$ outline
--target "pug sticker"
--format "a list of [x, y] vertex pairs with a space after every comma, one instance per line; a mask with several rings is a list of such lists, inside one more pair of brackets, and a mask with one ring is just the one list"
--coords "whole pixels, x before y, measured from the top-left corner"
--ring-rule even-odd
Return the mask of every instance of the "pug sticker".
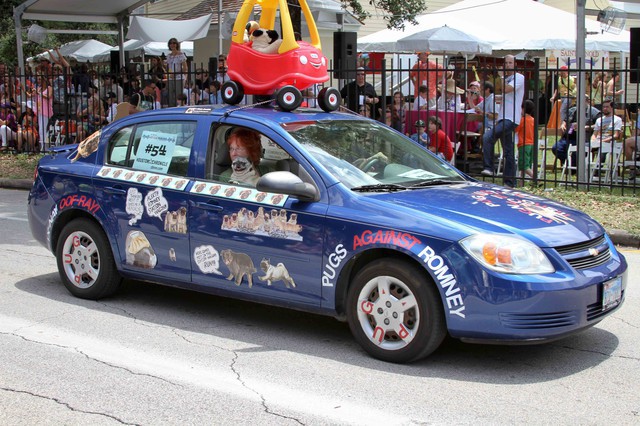
[[130, 231], [127, 235], [125, 244], [126, 250], [126, 264], [148, 269], [156, 267], [157, 261], [157, 257], [150, 243], [143, 232], [135, 230], [136, 231]]

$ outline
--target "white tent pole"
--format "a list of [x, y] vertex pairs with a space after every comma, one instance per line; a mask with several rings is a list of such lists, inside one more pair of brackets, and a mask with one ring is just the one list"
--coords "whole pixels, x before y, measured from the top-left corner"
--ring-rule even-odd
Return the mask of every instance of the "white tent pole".
[[[584, 105], [585, 100], [584, 95], [586, 92], [584, 87], [585, 81], [584, 71], [580, 69], [585, 66], [585, 40], [586, 36], [585, 27], [585, 8], [586, 0], [577, 0], [576, 15], [576, 55], [578, 74], [576, 108], [577, 106], [577, 122], [581, 124], [577, 128], [577, 168], [578, 182], [586, 182], [587, 176], [587, 170], [585, 163], [586, 143], [585, 138], [586, 135], [584, 123], [586, 122], [586, 113]], [[583, 140], [585, 143], [579, 143]]]
[[[125, 65], [125, 53], [123, 45], [125, 36], [124, 35], [124, 15], [118, 15], [118, 38], [119, 56], [119, 60], [121, 67]], [[112, 73], [118, 71], [116, 70], [112, 70]]]

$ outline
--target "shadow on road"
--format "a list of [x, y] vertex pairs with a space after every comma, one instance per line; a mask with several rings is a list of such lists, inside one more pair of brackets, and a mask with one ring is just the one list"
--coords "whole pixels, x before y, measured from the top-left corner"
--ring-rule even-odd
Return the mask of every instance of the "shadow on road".
[[123, 315], [137, 321], [154, 324], [187, 333], [197, 333], [243, 342], [254, 347], [235, 352], [292, 351], [394, 374], [493, 384], [521, 384], [545, 382], [572, 375], [592, 368], [609, 358], [619, 344], [617, 337], [608, 331], [595, 327], [575, 336], [551, 343], [531, 346], [502, 346], [466, 344], [454, 339], [447, 339], [439, 350], [423, 361], [408, 365], [394, 365], [370, 358], [352, 338], [347, 325], [332, 318], [168, 287], [126, 280], [117, 296], [95, 302], [76, 298], [67, 292], [57, 273], [32, 277], [15, 283], [16, 288], [35, 295], [86, 309]]

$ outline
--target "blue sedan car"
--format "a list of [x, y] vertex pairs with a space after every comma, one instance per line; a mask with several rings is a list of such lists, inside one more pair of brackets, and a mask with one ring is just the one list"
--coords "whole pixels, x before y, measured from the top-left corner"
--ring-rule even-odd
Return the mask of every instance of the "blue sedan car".
[[[34, 237], [54, 253], [63, 283], [74, 296], [95, 300], [115, 293], [124, 277], [328, 315], [347, 321], [355, 338], [371, 356], [393, 362], [411, 362], [425, 357], [438, 348], [446, 335], [469, 342], [536, 343], [557, 339], [591, 327], [620, 307], [625, 297], [627, 264], [600, 224], [582, 212], [524, 192], [472, 180], [408, 138], [375, 121], [351, 114], [300, 109], [286, 113], [273, 108], [200, 107], [159, 110], [136, 114], [114, 122], [77, 145], [60, 147], [41, 159], [29, 198], [29, 220]], [[251, 158], [233, 156], [240, 150], [230, 142], [239, 130], [259, 140], [258, 153]]]

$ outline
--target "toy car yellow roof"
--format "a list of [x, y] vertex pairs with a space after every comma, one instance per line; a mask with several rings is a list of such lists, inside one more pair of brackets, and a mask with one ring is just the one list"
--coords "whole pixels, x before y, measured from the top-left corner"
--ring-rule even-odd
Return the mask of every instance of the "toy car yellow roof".
[[[243, 43], [245, 26], [249, 20], [255, 6], [257, 5], [261, 7], [261, 14], [259, 24], [261, 28], [274, 29], [277, 10], [280, 9], [280, 17], [282, 29], [282, 43], [279, 48], [278, 53], [282, 54], [300, 47], [299, 46], [294, 35], [292, 22], [286, 0], [245, 0], [236, 19], [233, 30], [232, 37], [232, 42], [239, 43]], [[298, 0], [307, 24], [310, 35], [312, 45], [316, 48], [321, 51], [321, 44], [318, 30], [306, 0]]]

